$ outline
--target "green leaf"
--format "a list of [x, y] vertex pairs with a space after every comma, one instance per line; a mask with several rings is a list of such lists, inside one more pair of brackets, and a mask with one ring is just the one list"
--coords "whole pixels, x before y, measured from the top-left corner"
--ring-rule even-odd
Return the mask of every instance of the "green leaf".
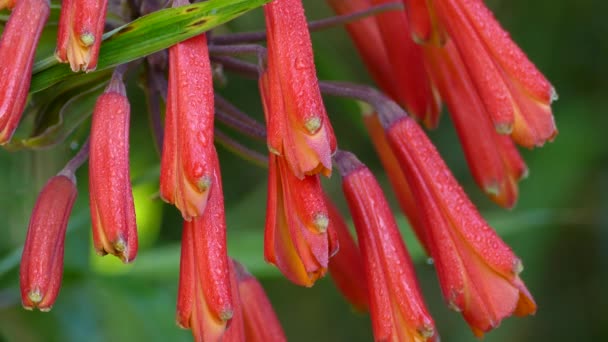
[[[204, 2], [186, 6], [161, 10], [140, 18], [105, 34], [101, 48], [97, 67], [98, 71], [106, 69], [135, 60], [167, 48], [179, 42], [200, 34], [231, 20], [270, 1], [271, 0], [211, 0]], [[36, 63], [34, 67], [34, 74], [31, 82], [30, 93], [34, 93], [47, 88], [59, 82], [79, 75], [72, 72], [66, 64], [57, 64], [51, 60], [55, 57], [50, 56]]]

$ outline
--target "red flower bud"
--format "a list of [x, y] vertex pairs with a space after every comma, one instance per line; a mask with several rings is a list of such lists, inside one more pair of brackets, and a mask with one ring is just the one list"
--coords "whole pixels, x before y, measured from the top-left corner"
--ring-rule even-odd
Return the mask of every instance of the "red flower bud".
[[58, 32], [57, 47], [55, 53], [58, 60], [63, 63], [69, 62], [72, 70], [76, 72], [81, 70], [87, 72], [95, 70], [103, 34], [108, 0], [63, 0], [58, 28]]
[[203, 34], [172, 46], [169, 50], [169, 71], [168, 92], [163, 149], [161, 166], [160, 189], [162, 198], [167, 202], [175, 204], [187, 221], [203, 214], [208, 198], [210, 189], [213, 185], [212, 181], [214, 148], [213, 144], [214, 138], [213, 126], [214, 120], [214, 100], [212, 74], [208, 52], [206, 36]]
[[49, 311], [54, 303], [60, 289], [63, 270], [64, 243], [67, 224], [77, 193], [74, 175], [70, 173], [57, 175], [49, 180], [39, 195], [31, 216], [20, 265], [20, 282], [23, 307], [29, 310], [36, 308], [42, 311]]
[[125, 263], [133, 261], [136, 257], [138, 245], [136, 222], [129, 168], [129, 129], [130, 107], [120, 75], [115, 73], [105, 92], [98, 98], [94, 109], [91, 128], [89, 170], [89, 182], [90, 202], [93, 231], [93, 239], [95, 248], [99, 255], [112, 254], [118, 257]]
[[213, 181], [215, 185], [210, 190], [209, 200], [202, 216], [184, 222], [177, 307], [177, 322], [180, 327], [192, 329], [196, 341], [217, 341], [223, 335], [229, 320], [233, 317], [234, 309], [230, 282], [229, 263], [226, 246], [226, 227], [224, 209], [224, 204], [218, 160], [214, 150], [213, 157]]
[[245, 338], [243, 341], [258, 342], [274, 341], [279, 342], [286, 340], [282, 327], [262, 286], [252, 275], [248, 273], [242, 265], [233, 260], [238, 284], [238, 290], [241, 302], [242, 316], [244, 324]]
[[497, 327], [502, 319], [514, 313], [518, 315], [527, 315], [535, 312], [536, 306], [529, 292], [519, 277], [522, 267], [521, 262], [488, 224], [483, 219], [457, 182], [421, 128], [410, 117], [400, 116], [383, 123], [387, 128], [387, 136], [397, 158], [400, 162], [411, 187], [420, 211], [420, 216], [425, 225], [425, 239], [437, 269], [443, 293], [451, 308], [461, 312], [477, 336], [481, 336], [485, 332]]
[[298, 178], [303, 179], [305, 175], [315, 174], [320, 172], [328, 176], [331, 172], [331, 156], [336, 147], [336, 140], [321, 97], [317, 79], [310, 36], [301, 0], [282, 0], [270, 2], [264, 6], [268, 47], [268, 70], [261, 78], [260, 85], [268, 129], [268, 146], [272, 153], [282, 156], [287, 160], [292, 171]]
[[398, 230], [397, 225], [382, 191], [373, 174], [350, 153], [339, 151], [335, 157], [342, 179], [343, 190], [348, 203], [355, 226], [363, 259], [363, 263], [369, 291], [370, 309], [375, 341], [432, 341], [436, 339], [434, 323], [426, 308], [416, 279], [412, 262]]
[[277, 156], [271, 153], [269, 159], [269, 179], [264, 251], [266, 261], [277, 266], [282, 273], [290, 280], [298, 285], [312, 286], [314, 282], [326, 273], [329, 259], [338, 244], [331, 242], [331, 234], [327, 233], [329, 219], [318, 175], [308, 176], [300, 180], [291, 172], [285, 158]]
[[19, 0], [16, 4], [3, 31], [0, 41], [0, 85], [0, 145], [7, 143], [12, 136], [21, 118], [27, 99], [36, 47], [43, 28], [48, 18], [50, 11], [48, 0]]
[[368, 291], [360, 251], [339, 211], [331, 201], [326, 196], [326, 202], [330, 220], [328, 231], [335, 231], [339, 244], [339, 251], [330, 259], [329, 266], [329, 271], [334, 282], [337, 288], [354, 308], [359, 311], [367, 311], [369, 307]]

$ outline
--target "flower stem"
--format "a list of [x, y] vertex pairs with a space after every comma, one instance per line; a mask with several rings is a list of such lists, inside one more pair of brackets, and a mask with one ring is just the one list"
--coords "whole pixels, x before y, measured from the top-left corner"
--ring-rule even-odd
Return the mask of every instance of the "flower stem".
[[88, 159], [89, 155], [89, 138], [87, 138], [82, 146], [75, 156], [71, 159], [59, 173], [61, 175], [63, 175], [75, 181], [75, 173], [78, 168], [83, 165], [86, 160]]
[[240, 110], [231, 103], [219, 95], [215, 94], [216, 118], [226, 125], [246, 135], [255, 139], [262, 140], [266, 140], [266, 129], [264, 125]]
[[215, 140], [220, 144], [230, 151], [250, 162], [256, 165], [264, 168], [268, 168], [268, 158], [264, 155], [257, 151], [251, 149], [243, 145], [232, 138], [217, 128], [215, 128], [214, 132]]

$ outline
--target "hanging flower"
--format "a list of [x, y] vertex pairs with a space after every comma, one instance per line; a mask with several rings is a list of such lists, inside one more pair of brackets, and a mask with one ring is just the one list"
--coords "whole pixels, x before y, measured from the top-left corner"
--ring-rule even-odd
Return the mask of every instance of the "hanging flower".
[[39, 195], [31, 216], [20, 265], [20, 278], [21, 294], [23, 307], [29, 310], [36, 308], [42, 311], [49, 311], [53, 305], [60, 289], [63, 271], [65, 236], [68, 221], [77, 193], [74, 174], [59, 174], [49, 180]]
[[329, 259], [337, 249], [337, 242], [331, 240], [332, 235], [327, 233], [329, 218], [320, 182], [319, 175], [308, 176], [300, 180], [291, 172], [285, 158], [277, 156], [271, 153], [269, 157], [269, 176], [264, 249], [265, 260], [277, 266], [282, 273], [290, 280], [296, 284], [309, 287], [326, 273]]
[[301, 0], [281, 0], [270, 2], [264, 6], [268, 46], [268, 71], [261, 77], [260, 84], [268, 129], [268, 146], [271, 152], [286, 159], [293, 173], [301, 180], [306, 175], [322, 173], [328, 176], [331, 172], [331, 156], [336, 147], [336, 140], [321, 97], [313, 57], [312, 47]]
[[234, 304], [231, 287], [229, 264], [226, 245], [226, 227], [224, 205], [218, 161], [214, 151], [214, 166], [213, 181], [215, 186], [210, 189], [209, 201], [202, 216], [184, 222], [180, 267], [180, 272], [177, 305], [177, 323], [181, 328], [191, 329], [196, 341], [218, 341], [224, 333], [228, 323], [234, 314]]
[[433, 321], [426, 308], [416, 278], [412, 262], [398, 230], [397, 225], [382, 191], [373, 174], [351, 153], [339, 151], [335, 157], [342, 180], [343, 189], [356, 228], [369, 290], [369, 304], [375, 341], [433, 341], [437, 338]]
[[129, 167], [129, 133], [130, 107], [120, 72], [115, 72], [106, 90], [97, 100], [93, 114], [91, 129], [89, 169], [89, 185], [91, 214], [93, 229], [93, 240], [95, 248], [100, 255], [113, 254], [126, 263], [133, 261], [137, 255], [138, 241], [135, 213]]
[[434, 147], [422, 130], [412, 119], [406, 116], [399, 116], [383, 122], [387, 130], [387, 137], [396, 156], [401, 164], [420, 210], [420, 216], [425, 225], [425, 241], [436, 266], [443, 294], [450, 307], [462, 313], [476, 335], [480, 336], [499, 325], [501, 320], [513, 314], [520, 315], [534, 314], [536, 306], [529, 292], [519, 277], [519, 273], [523, 270], [521, 262], [488, 224], [482, 218], [452, 175]]
[[168, 92], [164, 139], [161, 166], [160, 189], [162, 198], [180, 209], [185, 220], [202, 215], [208, 199], [210, 189], [213, 185], [212, 179], [214, 146], [213, 147], [214, 135], [213, 129], [214, 117], [214, 99], [212, 75], [208, 52], [206, 36], [203, 34], [177, 44], [169, 49], [169, 71]]
[[55, 51], [55, 55], [58, 60], [63, 63], [69, 63], [73, 72], [82, 71], [90, 72], [96, 69], [103, 33], [106, 16], [108, 0], [63, 0], [61, 6], [61, 10], [58, 29], [57, 47]]
[[29, 88], [36, 47], [43, 28], [48, 18], [50, 11], [48, 0], [20, 0], [15, 2], [9, 2], [8, 5], [15, 4], [14, 8], [4, 29], [0, 41], [0, 82], [0, 145], [7, 143], [11, 138], [18, 125], [25, 107]]

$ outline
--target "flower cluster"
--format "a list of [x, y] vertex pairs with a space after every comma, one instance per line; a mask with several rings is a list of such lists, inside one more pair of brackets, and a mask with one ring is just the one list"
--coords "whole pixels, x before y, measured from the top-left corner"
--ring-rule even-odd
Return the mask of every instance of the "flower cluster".
[[[375, 341], [437, 341], [440, 334], [424, 301], [412, 261], [383, 191], [370, 170], [352, 153], [338, 149], [337, 142], [321, 93], [353, 98], [369, 103], [373, 109], [361, 117], [404, 213], [425, 251], [433, 260], [446, 304], [461, 314], [477, 337], [497, 327], [506, 316], [534, 314], [537, 306], [520, 277], [522, 262], [480, 215], [418, 123], [432, 129], [438, 125], [441, 104], [445, 102], [454, 123], [475, 181], [495, 203], [511, 209], [518, 198], [518, 183], [528, 172], [516, 146], [535, 147], [553, 139], [557, 133], [550, 106], [556, 95], [551, 85], [503, 30], [481, 0], [402, 0], [326, 0], [338, 15], [333, 23], [347, 22], [346, 27], [368, 69], [382, 92], [354, 84], [318, 81], [309, 27], [301, 0], [273, 0], [264, 5], [265, 29], [264, 34], [196, 35], [169, 47], [165, 55], [150, 55], [144, 59], [148, 89], [157, 92], [166, 104], [164, 127], [155, 131], [160, 150], [160, 198], [179, 209], [184, 220], [177, 301], [177, 324], [191, 330], [196, 341], [282, 341], [286, 338], [260, 283], [228, 254], [222, 174], [214, 141], [222, 141], [238, 153], [268, 165], [268, 190], [263, 256], [294, 284], [309, 287], [329, 272], [338, 289], [357, 310], [370, 312]], [[23, 307], [50, 311], [61, 285], [65, 229], [77, 194], [75, 171], [89, 158], [89, 192], [93, 242], [98, 255], [112, 254], [126, 263], [136, 260], [138, 239], [129, 163], [130, 106], [124, 81], [129, 64], [118, 65], [93, 110], [89, 142], [41, 191], [31, 217], [21, 263], [21, 287]], [[12, 9], [0, 42], [0, 144], [10, 143], [26, 105], [36, 46], [50, 11], [48, 0], [0, 1], [0, 8]], [[62, 1], [55, 55], [59, 62], [68, 63], [73, 71], [96, 72], [106, 20], [108, 0]], [[265, 127], [214, 93], [214, 64], [257, 79], [266, 122]], [[323, 188], [321, 178], [330, 177], [335, 164], [358, 239], [354, 239], [343, 217]], [[231, 139], [214, 126], [215, 118], [245, 134], [266, 142], [268, 158]], [[131, 17], [158, 9], [149, 3], [132, 9]], [[257, 65], [230, 56], [253, 53], [260, 59]], [[188, 0], [173, 0], [173, 7], [188, 6]], [[265, 39], [266, 47], [250, 43]], [[363, 18], [351, 21], [353, 13]]]

